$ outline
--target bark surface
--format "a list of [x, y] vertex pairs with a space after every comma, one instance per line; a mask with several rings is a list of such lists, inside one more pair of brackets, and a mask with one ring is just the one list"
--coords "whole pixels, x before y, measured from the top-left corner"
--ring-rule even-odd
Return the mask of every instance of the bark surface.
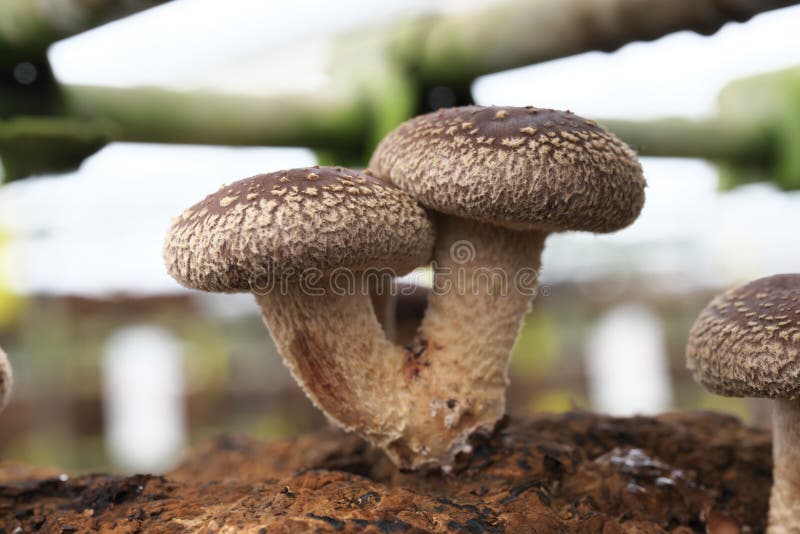
[[272, 532], [367, 532], [376, 533], [431, 532], [478, 533], [557, 532], [616, 533], [639, 532], [762, 532], [765, 527], [772, 469], [770, 433], [748, 428], [734, 418], [710, 412], [668, 414], [659, 417], [611, 418], [581, 412], [505, 421], [492, 437], [475, 443], [475, 455], [461, 460], [451, 475], [398, 472], [382, 454], [366, 447], [359, 439], [330, 430], [276, 443], [264, 443], [243, 437], [221, 437], [195, 446], [177, 469], [162, 476], [87, 475], [59, 478], [55, 472], [8, 464], [0, 465], [0, 525], [7, 532]]

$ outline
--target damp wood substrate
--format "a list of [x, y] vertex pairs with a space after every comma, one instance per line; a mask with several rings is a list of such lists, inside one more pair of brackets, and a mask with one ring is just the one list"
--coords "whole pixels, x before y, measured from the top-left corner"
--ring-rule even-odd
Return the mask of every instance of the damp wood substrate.
[[132, 532], [165, 533], [198, 532], [296, 533], [300, 532], [435, 533], [539, 533], [764, 532], [772, 470], [770, 432], [747, 427], [734, 417], [707, 412], [672, 413], [656, 417], [613, 418], [580, 412], [504, 420], [491, 438], [475, 440], [473, 456], [461, 459], [451, 474], [399, 472], [381, 453], [370, 449], [357, 438], [330, 429], [280, 442], [266, 443], [239, 436], [223, 436], [194, 446], [177, 469], [162, 475], [61, 475], [56, 471], [0, 463], [0, 532]]

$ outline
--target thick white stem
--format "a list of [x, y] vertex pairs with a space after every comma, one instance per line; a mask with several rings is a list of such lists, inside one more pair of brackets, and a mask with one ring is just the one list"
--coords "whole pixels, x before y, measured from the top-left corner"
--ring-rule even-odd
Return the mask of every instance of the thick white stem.
[[[314, 404], [342, 427], [357, 432], [378, 447], [398, 438], [404, 425], [404, 408], [398, 401], [398, 375], [401, 371], [405, 357], [405, 351], [388, 341], [375, 316], [369, 295], [359, 291], [337, 296], [328, 287], [305, 288], [296, 283], [255, 295], [265, 322], [288, 368]], [[322, 289], [325, 295], [311, 294]]]
[[406, 403], [411, 413], [406, 440], [397, 444], [399, 454], [415, 467], [429, 463], [451, 465], [456, 454], [469, 450], [468, 437], [475, 432], [489, 433], [505, 412], [505, 392], [508, 382], [507, 371], [511, 352], [523, 320], [535, 296], [542, 249], [547, 234], [539, 231], [517, 231], [443, 215], [437, 225], [437, 243], [434, 257], [435, 283], [417, 339], [410, 349], [404, 371], [408, 383]]
[[796, 401], [776, 400], [774, 404], [773, 425], [773, 458], [774, 464], [773, 473], [774, 481], [770, 498], [770, 504], [768, 534], [786, 534], [800, 532], [800, 402]]

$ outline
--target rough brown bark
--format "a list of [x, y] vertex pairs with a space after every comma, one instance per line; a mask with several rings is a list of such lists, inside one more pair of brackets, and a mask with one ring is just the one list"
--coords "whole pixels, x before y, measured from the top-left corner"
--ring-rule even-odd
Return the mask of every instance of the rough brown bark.
[[628, 532], [713, 532], [764, 531], [772, 467], [768, 432], [746, 428], [734, 418], [711, 413], [668, 414], [657, 418], [610, 418], [581, 412], [509, 422], [490, 439], [476, 444], [475, 456], [463, 460], [452, 475], [397, 472], [387, 460], [355, 438], [331, 430], [269, 445], [241, 437], [222, 437], [197, 446], [180, 467], [164, 476], [80, 476], [64, 481], [10, 465], [0, 466], [0, 523], [7, 531], [80, 532], [408, 532], [581, 532], [606, 534]]

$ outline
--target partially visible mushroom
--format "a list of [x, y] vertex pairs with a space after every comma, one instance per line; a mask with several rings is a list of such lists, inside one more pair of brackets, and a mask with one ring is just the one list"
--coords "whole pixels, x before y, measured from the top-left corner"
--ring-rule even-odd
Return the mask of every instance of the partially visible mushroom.
[[12, 368], [5, 352], [0, 347], [0, 412], [4, 409], [10, 400], [13, 387], [13, 377]]
[[[469, 449], [467, 438], [475, 432], [488, 433], [504, 414], [509, 356], [524, 317], [534, 299], [544, 241], [550, 233], [572, 230], [610, 232], [623, 228], [636, 219], [643, 205], [645, 181], [634, 151], [594, 122], [567, 112], [534, 108], [468, 106], [443, 110], [414, 118], [399, 126], [379, 144], [368, 166], [375, 174], [411, 193], [422, 205], [438, 212], [434, 287], [415, 345], [414, 359], [416, 363], [411, 398], [420, 415], [412, 419], [423, 425], [414, 435], [437, 436], [433, 453], [446, 465], [458, 453]], [[411, 454], [422, 459], [431, 442], [411, 443]], [[412, 399], [423, 399], [419, 391], [436, 391], [428, 405]]]
[[759, 279], [718, 296], [701, 312], [690, 332], [687, 349], [687, 365], [695, 380], [714, 393], [727, 396], [765, 398], [774, 399], [773, 426], [774, 484], [771, 492], [768, 530], [771, 534], [800, 532], [800, 274], [786, 274]]
[[287, 366], [315, 405], [345, 429], [354, 430], [374, 444], [386, 448], [395, 462], [403, 466], [413, 466], [389, 445], [405, 441], [408, 431], [417, 427], [408, 421], [405, 379], [407, 372], [406, 351], [387, 340], [377, 320], [369, 297], [369, 276], [363, 276], [366, 270], [386, 268], [399, 276], [430, 260], [434, 232], [424, 210], [407, 193], [373, 176], [344, 168], [313, 167], [258, 175], [224, 187], [187, 211], [174, 222], [166, 238], [164, 257], [169, 273], [185, 286], [207, 291], [228, 292], [253, 292]]

